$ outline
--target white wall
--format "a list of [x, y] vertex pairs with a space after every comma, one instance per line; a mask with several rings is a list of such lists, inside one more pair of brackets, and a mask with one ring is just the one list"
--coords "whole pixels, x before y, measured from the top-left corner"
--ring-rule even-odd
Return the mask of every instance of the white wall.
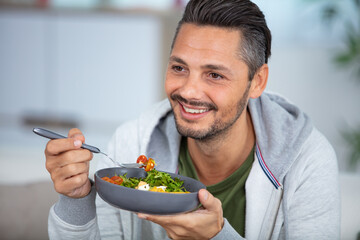
[[[268, 90], [279, 92], [301, 107], [310, 117], [316, 126], [331, 142], [338, 156], [339, 166], [342, 171], [348, 170], [348, 159], [349, 149], [340, 133], [350, 127], [360, 127], [360, 113], [359, 109], [360, 97], [360, 83], [352, 72], [347, 69], [338, 67], [333, 61], [335, 54], [343, 48], [343, 26], [338, 22], [332, 27], [325, 24], [321, 19], [320, 11], [325, 1], [312, 1], [258, 0], [255, 1], [264, 12], [273, 35], [272, 55], [269, 62], [270, 72], [268, 86]], [[350, 19], [353, 13], [344, 0], [345, 4], [342, 9]]]
[[159, 100], [161, 79], [162, 74], [159, 68], [161, 60], [161, 25], [159, 18], [150, 16], [118, 15], [106, 13], [63, 13], [39, 11], [35, 12], [17, 11], [1, 12], [0, 19], [1, 42], [0, 47], [0, 77], [1, 81], [0, 96], [0, 113], [18, 115], [26, 111], [43, 111], [58, 114], [70, 114], [86, 121], [105, 121], [109, 119], [120, 122], [134, 117], [152, 103]]
[[[47, 140], [41, 138], [32, 133], [32, 126], [23, 124], [23, 115], [31, 115], [41, 118], [49, 117], [57, 119], [77, 121], [88, 142], [106, 151], [107, 143], [116, 127], [123, 122], [136, 117], [150, 105], [161, 99], [162, 71], [163, 55], [162, 57], [163, 41], [162, 16], [150, 13], [122, 13], [80, 10], [0, 9], [0, 183], [19, 183], [49, 179], [49, 176], [44, 166], [45, 161], [43, 151]], [[54, 129], [66, 136], [68, 129]], [[94, 163], [100, 156], [94, 156]], [[91, 165], [93, 170], [96, 164]], [[18, 175], [23, 176], [19, 180]], [[14, 175], [15, 170], [18, 174]]]

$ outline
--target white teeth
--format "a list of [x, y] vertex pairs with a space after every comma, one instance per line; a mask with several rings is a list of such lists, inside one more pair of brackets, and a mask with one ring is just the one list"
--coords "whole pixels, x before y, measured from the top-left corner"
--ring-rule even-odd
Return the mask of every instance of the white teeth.
[[184, 110], [189, 113], [196, 114], [204, 113], [205, 112], [209, 110], [205, 109], [194, 109], [188, 108], [184, 106], [183, 105]]

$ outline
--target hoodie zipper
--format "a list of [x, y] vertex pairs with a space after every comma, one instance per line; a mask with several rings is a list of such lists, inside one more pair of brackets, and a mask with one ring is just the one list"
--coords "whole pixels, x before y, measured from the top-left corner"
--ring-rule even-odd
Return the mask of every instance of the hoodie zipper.
[[259, 147], [257, 143], [256, 144], [256, 154], [260, 165], [262, 169], [268, 178], [274, 186], [277, 190], [278, 189], [282, 186], [275, 177], [270, 170], [266, 164], [264, 160]]

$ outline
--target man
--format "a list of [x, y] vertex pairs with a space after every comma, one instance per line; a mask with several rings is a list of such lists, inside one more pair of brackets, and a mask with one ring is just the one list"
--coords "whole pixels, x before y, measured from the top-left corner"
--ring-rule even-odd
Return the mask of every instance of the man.
[[[51, 175], [56, 191], [61, 193], [59, 202], [52, 207], [49, 217], [49, 233], [51, 238], [98, 239], [163, 239], [168, 237], [174, 239], [339, 239], [339, 198], [336, 157], [332, 148], [324, 137], [313, 127], [305, 114], [281, 97], [273, 94], [264, 93], [268, 77], [268, 61], [271, 51], [271, 35], [262, 13], [256, 5], [247, 0], [195, 0], [189, 2], [174, 38], [166, 76], [165, 87], [168, 99], [161, 102], [142, 115], [137, 120], [126, 123], [118, 128], [109, 145], [108, 153], [117, 161], [135, 161], [141, 153], [156, 159], [158, 170], [165, 170], [196, 178], [206, 185], [208, 189], [198, 192], [202, 208], [193, 212], [169, 216], [137, 214], [111, 207], [98, 197], [95, 205], [95, 191], [88, 178], [89, 162], [92, 157], [90, 152], [79, 147], [86, 140], [78, 129], [69, 130], [69, 138], [49, 141], [45, 151], [47, 168]], [[98, 168], [111, 167], [111, 161], [100, 161]]]

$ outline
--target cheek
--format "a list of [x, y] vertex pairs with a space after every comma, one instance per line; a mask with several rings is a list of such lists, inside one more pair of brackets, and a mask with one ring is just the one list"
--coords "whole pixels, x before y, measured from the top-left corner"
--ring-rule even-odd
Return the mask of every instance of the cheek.
[[210, 89], [212, 90], [208, 90], [208, 95], [212, 102], [213, 102], [217, 105], [219, 109], [226, 107], [227, 107], [234, 102], [234, 93], [233, 95], [232, 91], [224, 91], [226, 90], [221, 91], [220, 89]]
[[176, 79], [175, 79], [169, 74], [166, 75], [165, 84], [165, 91], [168, 97], [175, 91], [181, 87], [180, 81], [176, 81]]
[[165, 91], [168, 97], [169, 97], [171, 93], [173, 88], [171, 80], [167, 77], [169, 76], [166, 76], [165, 83]]
[[173, 92], [174, 92], [173, 89], [169, 87], [170, 86], [165, 84], [165, 91], [166, 95], [171, 102], [171, 97], [170, 97]]
[[233, 114], [237, 111], [238, 106], [237, 105], [238, 102], [241, 97], [241, 93], [237, 93], [236, 91], [229, 90], [231, 91], [217, 91], [212, 94], [211, 95], [211, 100], [217, 107], [219, 111], [218, 112], [218, 116], [222, 118], [226, 118]]

